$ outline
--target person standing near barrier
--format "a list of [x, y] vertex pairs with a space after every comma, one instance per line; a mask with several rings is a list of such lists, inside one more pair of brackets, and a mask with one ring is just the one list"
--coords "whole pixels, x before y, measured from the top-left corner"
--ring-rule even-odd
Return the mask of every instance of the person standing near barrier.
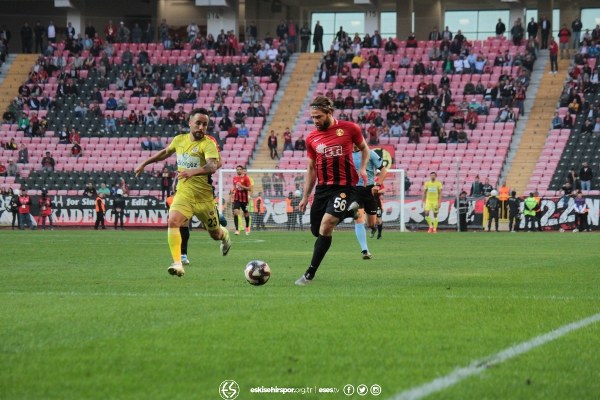
[[525, 218], [525, 230], [529, 232], [530, 231], [536, 231], [535, 227], [536, 215], [536, 209], [538, 206], [538, 202], [534, 195], [533, 191], [524, 201], [524, 205], [523, 214]]
[[467, 195], [466, 191], [462, 191], [459, 196], [458, 203], [459, 227], [459, 232], [467, 232], [467, 216], [469, 207], [469, 203], [467, 199]]
[[515, 232], [519, 230], [520, 220], [519, 216], [520, 214], [520, 209], [521, 199], [516, 197], [516, 191], [512, 191], [509, 199], [508, 200], [508, 208], [509, 230], [511, 232]]
[[96, 219], [94, 229], [97, 230], [101, 225], [101, 229], [105, 229], [105, 221], [104, 217], [105, 215], [106, 207], [104, 199], [104, 193], [98, 193], [95, 202]]
[[492, 190], [489, 197], [486, 202], [486, 206], [488, 210], [488, 231], [491, 231], [491, 225], [493, 220], [495, 223], [495, 231], [498, 232], [499, 230], [499, 215], [501, 207], [501, 203], [498, 197], [498, 191]]
[[498, 190], [498, 198], [500, 201], [500, 218], [502, 219], [506, 219], [507, 217], [507, 210], [508, 202], [510, 195], [510, 188], [507, 186], [505, 181], [503, 181], [499, 187]]
[[117, 230], [120, 221], [120, 229], [124, 231], [124, 215], [126, 202], [123, 196], [123, 189], [117, 189], [116, 196], [113, 203], [114, 219], [114, 229]]
[[572, 232], [580, 232], [589, 231], [588, 224], [588, 210], [585, 198], [583, 196], [582, 192], [578, 191], [575, 198], [574, 203], [574, 208], [576, 220], [576, 227]]
[[48, 196], [48, 192], [44, 189], [39, 200], [40, 217], [40, 221], [41, 229], [46, 230], [46, 218], [48, 218], [49, 224], [49, 229], [52, 230], [54, 229], [53, 225], [52, 206], [52, 202]]

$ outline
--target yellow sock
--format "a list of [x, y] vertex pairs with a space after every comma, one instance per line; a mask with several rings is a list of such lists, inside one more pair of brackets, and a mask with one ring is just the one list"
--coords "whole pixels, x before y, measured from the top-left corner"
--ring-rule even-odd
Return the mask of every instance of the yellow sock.
[[181, 263], [181, 246], [182, 240], [179, 228], [168, 228], [168, 242], [171, 254], [174, 262]]
[[434, 229], [438, 230], [437, 229], [438, 225], [438, 218], [436, 217], [434, 217], [433, 224]]
[[228, 240], [229, 238], [229, 232], [225, 227], [221, 226], [221, 230], [223, 235], [221, 240], [224, 241]]
[[429, 227], [431, 227], [432, 223], [431, 225], [431, 220], [430, 216], [426, 216], [425, 219], [428, 224]]

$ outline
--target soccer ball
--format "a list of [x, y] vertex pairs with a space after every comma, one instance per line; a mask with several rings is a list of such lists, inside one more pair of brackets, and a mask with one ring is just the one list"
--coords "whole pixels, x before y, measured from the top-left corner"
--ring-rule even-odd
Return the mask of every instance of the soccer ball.
[[251, 284], [257, 286], [263, 285], [268, 282], [271, 274], [270, 268], [268, 264], [264, 261], [260, 260], [252, 260], [246, 265], [244, 273], [246, 280]]

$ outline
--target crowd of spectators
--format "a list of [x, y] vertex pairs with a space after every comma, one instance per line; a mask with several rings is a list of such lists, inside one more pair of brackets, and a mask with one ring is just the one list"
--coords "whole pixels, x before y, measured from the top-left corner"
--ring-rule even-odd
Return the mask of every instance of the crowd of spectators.
[[[340, 28], [331, 49], [324, 55], [318, 75], [319, 82], [334, 82], [336, 88], [327, 90], [324, 94], [332, 99], [336, 107], [341, 110], [340, 119], [351, 120], [360, 124], [369, 143], [376, 144], [381, 136], [408, 136], [410, 142], [418, 143], [426, 127], [443, 143], [455, 143], [468, 142], [466, 129], [472, 130], [478, 128], [479, 116], [489, 114], [490, 108], [501, 108], [494, 122], [509, 122], [517, 120], [512, 108], [518, 108], [521, 115], [524, 111], [523, 105], [532, 67], [537, 55], [537, 49], [531, 38], [522, 52], [500, 51], [489, 64], [486, 55], [477, 52], [470, 41], [459, 30], [454, 35], [448, 27], [441, 33], [435, 26], [428, 38], [435, 43], [429, 47], [429, 59], [427, 63], [420, 57], [411, 58], [408, 52], [403, 52], [397, 65], [391, 65], [385, 71], [375, 49], [384, 49], [385, 54], [396, 54], [402, 42], [393, 39], [381, 40], [377, 31], [373, 36], [366, 35], [362, 40], [357, 34], [352, 38]], [[395, 83], [397, 71], [403, 67], [419, 82], [414, 96], [405, 86], [388, 85], [388, 89], [384, 90], [385, 82]], [[465, 83], [462, 93], [453, 92], [449, 84], [455, 75], [470, 75], [470, 80]], [[492, 66], [503, 68], [497, 82], [482, 83], [481, 74], [490, 74]], [[416, 39], [412, 33], [404, 43], [405, 47], [417, 47]], [[379, 71], [370, 85], [367, 81], [366, 76], [372, 68]], [[443, 126], [451, 122], [453, 130], [446, 132]], [[475, 96], [483, 97], [483, 101], [478, 101]], [[517, 44], [525, 43], [523, 37]]]

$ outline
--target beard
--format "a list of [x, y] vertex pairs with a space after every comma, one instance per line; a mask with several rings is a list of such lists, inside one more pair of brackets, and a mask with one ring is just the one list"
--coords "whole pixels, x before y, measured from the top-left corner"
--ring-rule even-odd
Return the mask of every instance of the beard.
[[317, 127], [319, 131], [324, 131], [328, 129], [331, 125], [331, 123], [329, 119], [326, 119], [323, 123], [321, 127]]
[[203, 132], [199, 132], [193, 132], [192, 135], [193, 136], [195, 140], [201, 140], [205, 135], [205, 133]]

